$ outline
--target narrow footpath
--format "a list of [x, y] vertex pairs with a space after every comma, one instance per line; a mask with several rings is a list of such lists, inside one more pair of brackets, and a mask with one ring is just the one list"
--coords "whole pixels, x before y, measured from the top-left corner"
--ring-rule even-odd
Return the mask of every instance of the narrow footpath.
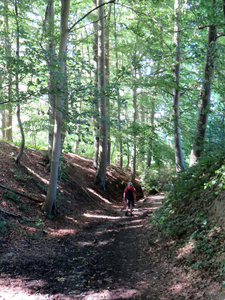
[[[149, 219], [155, 209], [159, 207], [164, 195], [155, 195], [137, 203], [134, 212], [134, 217], [125, 217], [125, 210], [119, 207], [109, 214], [90, 215], [89, 218], [98, 218], [97, 222], [93, 222], [75, 234], [62, 235], [53, 241], [49, 239], [44, 239], [45, 247], [42, 239], [32, 240], [22, 247], [14, 248], [1, 257], [0, 300], [14, 299], [19, 300], [67, 300], [74, 299], [79, 300], [120, 299], [143, 300], [147, 299], [156, 300], [201, 299], [219, 299], [218, 294], [211, 291], [209, 286], [203, 290], [198, 290], [193, 283], [194, 278], [179, 269], [171, 259], [171, 254], [166, 245], [159, 242], [156, 234], [149, 223]], [[49, 252], [43, 251], [43, 247], [48, 248]]]

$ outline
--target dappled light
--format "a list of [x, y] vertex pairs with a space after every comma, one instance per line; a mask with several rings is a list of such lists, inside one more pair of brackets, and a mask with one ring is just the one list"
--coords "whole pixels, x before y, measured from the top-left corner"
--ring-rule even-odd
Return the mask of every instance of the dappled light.
[[74, 161], [72, 164], [72, 165], [76, 167], [85, 171], [87, 171], [91, 173], [95, 173], [95, 170], [94, 170], [88, 166], [84, 166], [86, 165], [82, 166], [80, 165], [75, 163]]
[[100, 291], [102, 292], [96, 293], [91, 293], [91, 294], [84, 297], [84, 300], [91, 300], [108, 299], [112, 300], [115, 299], [128, 299], [133, 296], [135, 295], [136, 296], [140, 295], [140, 293], [138, 290], [130, 288], [117, 288], [119, 289], [107, 290], [108, 289]]
[[62, 237], [66, 235], [66, 236], [69, 235], [73, 235], [78, 231], [74, 229], [55, 229], [53, 230], [47, 230], [47, 233], [52, 236], [55, 237]]
[[194, 240], [190, 240], [189, 242], [182, 246], [182, 248], [178, 249], [178, 252], [177, 259], [181, 259], [182, 257], [186, 257], [194, 250], [195, 246], [195, 242]]
[[49, 184], [49, 180], [48, 180], [41, 176], [36, 172], [32, 169], [30, 169], [27, 165], [26, 168], [30, 173], [34, 175], [46, 184]]
[[92, 189], [91, 188], [87, 188], [88, 191], [95, 195], [99, 198], [105, 202], [109, 204], [111, 204], [111, 202], [105, 198], [103, 197], [98, 193]]
[[100, 215], [88, 213], [84, 213], [83, 215], [88, 218], [92, 218], [105, 219], [109, 219], [113, 220], [120, 219], [120, 217], [118, 216]]

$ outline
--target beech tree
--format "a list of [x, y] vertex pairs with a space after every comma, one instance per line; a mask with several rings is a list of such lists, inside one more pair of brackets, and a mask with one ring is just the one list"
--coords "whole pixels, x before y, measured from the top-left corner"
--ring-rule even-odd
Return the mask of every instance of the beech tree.
[[58, 174], [59, 162], [59, 158], [61, 154], [61, 140], [62, 122], [63, 116], [62, 107], [64, 106], [65, 96], [65, 91], [64, 87], [65, 81], [65, 68], [66, 60], [65, 62], [68, 32], [68, 20], [69, 14], [70, 0], [62, 0], [61, 3], [60, 33], [60, 41], [58, 59], [59, 60], [58, 73], [59, 74], [57, 88], [58, 92], [56, 95], [56, 106], [54, 123], [54, 127], [53, 144], [52, 153], [51, 168], [49, 186], [46, 198], [42, 208], [45, 213], [56, 213], [56, 197]]
[[[208, 39], [207, 44], [208, 46], [205, 60], [205, 64], [203, 74], [203, 81], [201, 90], [200, 95], [200, 99], [198, 109], [198, 114], [197, 118], [196, 127], [190, 159], [190, 166], [192, 166], [200, 156], [204, 149], [204, 144], [206, 136], [207, 124], [210, 107], [211, 93], [213, 79], [215, 66], [216, 45], [217, 35], [217, 30], [216, 25], [209, 25], [208, 30]], [[212, 9], [215, 9], [215, 5], [216, 1], [213, 0], [213, 5]]]
[[174, 34], [175, 54], [174, 70], [173, 71], [174, 75], [174, 79], [175, 85], [173, 97], [173, 113], [172, 111], [173, 117], [174, 139], [175, 161], [176, 166], [176, 170], [179, 171], [185, 169], [185, 166], [182, 151], [181, 141], [180, 126], [179, 116], [180, 94], [179, 86], [180, 82], [180, 68], [181, 54], [180, 33], [179, 29], [180, 9], [180, 0], [175, 0], [174, 3], [174, 13], [175, 17], [174, 28]]
[[101, 6], [98, 9], [98, 67], [98, 84], [99, 106], [100, 104], [99, 113], [100, 113], [99, 118], [99, 154], [98, 167], [95, 178], [95, 183], [100, 185], [101, 188], [105, 190], [105, 182], [107, 162], [107, 115], [106, 106], [105, 83], [105, 39], [104, 16], [104, 6], [102, 6], [103, 0], [97, 0], [97, 6]]

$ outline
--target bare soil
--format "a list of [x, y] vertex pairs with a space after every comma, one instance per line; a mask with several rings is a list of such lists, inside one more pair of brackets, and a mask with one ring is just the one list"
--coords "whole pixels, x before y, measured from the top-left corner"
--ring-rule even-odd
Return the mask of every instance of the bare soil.
[[[95, 170], [91, 160], [74, 154], [64, 154], [64, 161], [61, 166], [61, 179], [58, 184], [57, 215], [47, 219], [40, 209], [45, 198], [49, 177], [49, 173], [42, 158], [46, 152], [32, 149], [25, 149], [20, 168], [15, 165], [15, 157], [19, 148], [0, 141], [0, 231], [0, 295], [0, 299], [32, 300], [57, 299], [61, 300], [76, 299], [156, 299], [165, 300], [192, 299], [225, 299], [222, 293], [221, 286], [215, 279], [208, 277], [206, 273], [197, 272], [183, 266], [180, 259], [182, 253], [188, 255], [189, 248], [181, 249], [179, 253], [172, 250], [171, 242], [160, 240], [158, 231], [150, 226], [149, 220], [154, 210], [158, 208], [165, 195], [157, 195], [145, 198], [139, 182], [134, 183], [137, 191], [137, 201], [134, 212], [134, 217], [126, 217], [122, 197], [123, 191], [129, 179], [129, 172], [120, 170], [116, 165], [107, 169], [106, 191], [102, 191], [94, 183]], [[8, 187], [22, 194], [11, 193]]]

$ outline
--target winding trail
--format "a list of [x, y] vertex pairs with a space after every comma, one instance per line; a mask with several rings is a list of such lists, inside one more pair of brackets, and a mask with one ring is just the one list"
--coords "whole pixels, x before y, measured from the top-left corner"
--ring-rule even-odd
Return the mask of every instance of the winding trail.
[[101, 299], [116, 300], [124, 299], [137, 300], [185, 300], [189, 299], [212, 300], [225, 300], [225, 295], [221, 293], [220, 284], [204, 278], [198, 273], [183, 267], [176, 252], [170, 251], [170, 244], [158, 238], [158, 233], [149, 223], [149, 218], [154, 210], [159, 207], [164, 195], [157, 195], [138, 202], [134, 211], [134, 217], [126, 217], [125, 212], [120, 206], [114, 207], [114, 210], [89, 212], [86, 216], [90, 221], [86, 227], [82, 227], [80, 231], [67, 233], [55, 237], [46, 235], [32, 240], [24, 240], [14, 245], [0, 256], [0, 299], [31, 300], [97, 300]]
[[80, 299], [86, 300], [95, 299], [154, 299], [153, 290], [149, 296], [149, 291], [155, 276], [160, 272], [151, 265], [151, 256], [146, 254], [148, 240], [146, 233], [152, 211], [158, 207], [163, 197], [162, 195], [149, 197], [137, 203], [134, 212], [134, 217], [126, 217], [123, 208], [118, 207], [109, 215], [90, 215], [89, 218], [98, 219], [74, 235], [67, 235], [53, 241], [48, 240], [50, 250], [45, 256], [42, 252], [42, 240], [37, 239], [22, 247], [26, 249], [29, 247], [29, 251], [20, 252], [15, 249], [11, 249], [11, 256], [1, 258], [1, 278], [0, 286], [2, 287], [0, 294], [0, 300], [11, 298], [18, 300], [45, 299], [57, 300]]

